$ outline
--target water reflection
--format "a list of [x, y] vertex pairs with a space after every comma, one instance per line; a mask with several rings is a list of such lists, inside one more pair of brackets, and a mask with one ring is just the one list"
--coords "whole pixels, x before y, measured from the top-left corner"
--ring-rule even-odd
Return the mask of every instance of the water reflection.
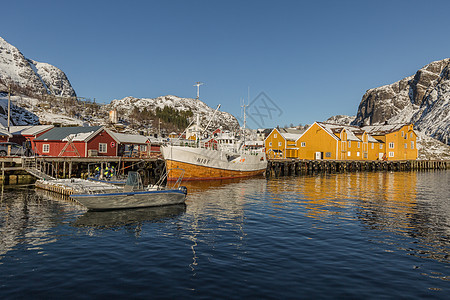
[[42, 251], [43, 245], [57, 241], [52, 235], [50, 229], [62, 223], [64, 218], [78, 212], [76, 208], [70, 205], [61, 205], [53, 202], [49, 202], [47, 198], [37, 194], [32, 189], [24, 187], [5, 188], [0, 204], [0, 228], [1, 232], [0, 239], [0, 259], [9, 251], [16, 247], [23, 246], [27, 250], [35, 250]]
[[158, 222], [163, 221], [168, 218], [173, 218], [182, 215], [186, 210], [186, 206], [183, 204], [179, 205], [175, 205], [158, 207], [154, 207], [130, 209], [94, 212], [96, 211], [88, 211], [78, 218], [73, 224], [75, 227], [90, 227], [99, 229], [112, 228], [128, 225], [136, 225], [140, 226], [146, 222]]
[[390, 233], [397, 235], [414, 238], [414, 245], [404, 245], [401, 238], [387, 238], [386, 235], [372, 238], [374, 242], [396, 244], [398, 249], [406, 251], [411, 255], [436, 259], [442, 261], [449, 261], [450, 247], [450, 204], [449, 172], [441, 171], [424, 173], [408, 172], [350, 173], [344, 174], [309, 176], [293, 178], [289, 180], [277, 180], [269, 181], [267, 188], [274, 207], [286, 209], [293, 206], [306, 216], [321, 221], [326, 221], [330, 218], [337, 218], [344, 220], [361, 222], [366, 229]]

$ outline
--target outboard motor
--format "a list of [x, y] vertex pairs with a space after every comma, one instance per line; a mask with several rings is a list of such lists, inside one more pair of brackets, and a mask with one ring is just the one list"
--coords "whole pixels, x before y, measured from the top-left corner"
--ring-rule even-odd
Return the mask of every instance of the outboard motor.
[[186, 196], [187, 194], [187, 187], [183, 186], [180, 186], [178, 189], [184, 193]]

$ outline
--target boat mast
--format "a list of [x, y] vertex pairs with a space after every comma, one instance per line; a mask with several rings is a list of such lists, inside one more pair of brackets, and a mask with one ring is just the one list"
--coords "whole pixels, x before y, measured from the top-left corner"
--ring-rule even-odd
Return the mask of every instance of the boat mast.
[[[197, 101], [197, 112], [196, 119], [197, 127], [196, 134], [196, 138], [197, 142], [199, 140], [200, 130], [200, 117], [198, 103]], [[196, 86], [197, 88], [197, 96], [196, 100], [199, 100], [199, 90], [200, 86], [204, 84], [205, 83], [200, 82], [197, 82], [192, 86]]]

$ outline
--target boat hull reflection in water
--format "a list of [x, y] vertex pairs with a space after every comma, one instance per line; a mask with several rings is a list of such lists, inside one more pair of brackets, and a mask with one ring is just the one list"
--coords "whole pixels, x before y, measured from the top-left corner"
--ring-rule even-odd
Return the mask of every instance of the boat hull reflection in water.
[[75, 227], [94, 227], [103, 228], [114, 227], [138, 223], [160, 221], [164, 219], [171, 218], [182, 215], [186, 210], [186, 205], [184, 204], [155, 207], [139, 208], [131, 210], [114, 210], [101, 212], [95, 211], [88, 211], [77, 219], [73, 224]]

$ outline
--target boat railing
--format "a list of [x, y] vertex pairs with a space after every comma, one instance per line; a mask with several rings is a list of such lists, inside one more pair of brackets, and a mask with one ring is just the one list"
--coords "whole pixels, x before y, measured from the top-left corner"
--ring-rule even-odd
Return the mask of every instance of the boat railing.
[[148, 187], [154, 189], [159, 190], [164, 189], [163, 184], [164, 182], [167, 178], [170, 172], [174, 170], [180, 170], [181, 172], [180, 176], [179, 177], [176, 182], [172, 185], [171, 189], [177, 189], [180, 187], [182, 180], [184, 176], [185, 170], [181, 168], [177, 167], [178, 168], [172, 168], [167, 170], [160, 178], [156, 183], [155, 185], [150, 186]]

